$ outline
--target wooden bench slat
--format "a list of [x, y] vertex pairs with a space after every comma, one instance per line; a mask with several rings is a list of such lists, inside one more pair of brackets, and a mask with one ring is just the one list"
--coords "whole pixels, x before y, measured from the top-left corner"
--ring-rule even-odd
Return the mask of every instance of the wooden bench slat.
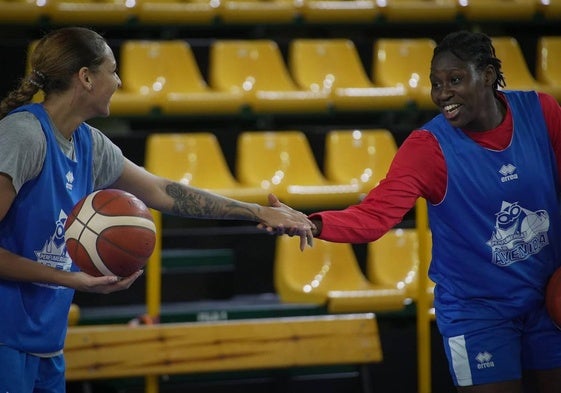
[[255, 319], [230, 321], [166, 324], [132, 327], [124, 325], [78, 326], [69, 328], [64, 351], [67, 365], [67, 380], [80, 380], [170, 374], [185, 374], [201, 372], [226, 371], [319, 365], [363, 364], [382, 361], [382, 353], [377, 324], [374, 313]]

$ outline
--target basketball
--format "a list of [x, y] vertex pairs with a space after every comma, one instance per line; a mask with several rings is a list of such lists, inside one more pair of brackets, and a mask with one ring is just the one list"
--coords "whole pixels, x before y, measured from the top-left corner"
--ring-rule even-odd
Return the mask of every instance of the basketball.
[[561, 268], [558, 268], [550, 278], [546, 288], [546, 307], [549, 314], [554, 323], [561, 329]]
[[130, 193], [115, 189], [107, 189], [93, 192], [82, 199], [74, 206], [65, 223], [65, 238], [68, 254], [76, 265], [83, 271], [93, 276], [111, 275], [126, 277], [139, 270], [143, 267], [154, 250], [156, 237], [155, 225], [150, 211], [142, 201]]

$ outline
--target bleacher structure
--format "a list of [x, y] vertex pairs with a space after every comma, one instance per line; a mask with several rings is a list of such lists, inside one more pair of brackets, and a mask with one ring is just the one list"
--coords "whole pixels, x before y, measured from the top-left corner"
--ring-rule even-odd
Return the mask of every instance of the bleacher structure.
[[[247, 202], [265, 204], [271, 191], [290, 206], [307, 212], [342, 208], [358, 202], [383, 179], [400, 144], [410, 131], [437, 112], [430, 98], [429, 66], [436, 43], [447, 32], [463, 28], [488, 32], [496, 47], [509, 88], [539, 89], [561, 100], [561, 0], [141, 0], [0, 0], [0, 32], [6, 35], [5, 49], [24, 64], [27, 52], [46, 29], [81, 23], [104, 32], [117, 57], [122, 86], [112, 98], [111, 116], [106, 123], [92, 121], [155, 174]], [[153, 212], [158, 231], [157, 244], [143, 278], [130, 290], [103, 300], [87, 294], [77, 294], [65, 347], [69, 383], [84, 382], [83, 391], [98, 393], [90, 383], [106, 381], [99, 391], [108, 392], [112, 382], [132, 378], [133, 389], [153, 393], [174, 387], [166, 381], [181, 376], [215, 376], [217, 381], [227, 373], [299, 369], [312, 370], [305, 377], [316, 382], [333, 380], [341, 367], [356, 380], [363, 393], [374, 391], [368, 379], [373, 367], [383, 367], [392, 348], [382, 327], [385, 319], [394, 317], [415, 324], [415, 348], [403, 355], [399, 367], [412, 362], [417, 369], [394, 384], [417, 378], [413, 391], [438, 393], [432, 371], [434, 352], [430, 338], [434, 325], [433, 284], [427, 275], [431, 244], [425, 201], [420, 200], [402, 227], [395, 227], [378, 241], [365, 245], [333, 244], [317, 240], [314, 248], [300, 252], [297, 238], [275, 238], [243, 223], [191, 222]], [[124, 136], [111, 128], [125, 123]]]

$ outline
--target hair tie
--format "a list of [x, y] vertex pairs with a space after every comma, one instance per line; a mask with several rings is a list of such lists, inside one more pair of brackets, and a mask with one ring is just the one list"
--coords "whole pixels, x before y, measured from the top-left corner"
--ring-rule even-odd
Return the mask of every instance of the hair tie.
[[28, 79], [29, 83], [30, 83], [40, 89], [42, 89], [44, 85], [44, 83], [45, 77], [43, 73], [35, 69], [33, 69], [29, 78]]

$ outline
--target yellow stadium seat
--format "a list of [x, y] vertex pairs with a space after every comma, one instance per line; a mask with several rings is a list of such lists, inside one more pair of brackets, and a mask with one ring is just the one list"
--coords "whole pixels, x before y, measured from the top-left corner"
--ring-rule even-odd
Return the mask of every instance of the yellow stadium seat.
[[303, 88], [312, 91], [320, 91], [330, 95], [335, 110], [352, 111], [365, 111], [395, 109], [403, 109], [407, 104], [409, 100], [404, 87], [380, 87], [373, 84], [367, 76], [359, 55], [353, 41], [346, 39], [295, 39], [289, 45], [289, 65], [291, 74], [296, 82]]
[[123, 101], [127, 98], [135, 97], [148, 103], [152, 102], [152, 106], [165, 114], [180, 115], [192, 114], [196, 115], [205, 114], [231, 114], [241, 112], [245, 104], [241, 93], [215, 91], [209, 87], [203, 78], [188, 43], [182, 40], [162, 41], [139, 41], [131, 40], [124, 43], [121, 49], [121, 75], [124, 91], [128, 96], [115, 95], [112, 102], [113, 111], [118, 113], [139, 110], [134, 100], [129, 107], [118, 107], [119, 99], [123, 96]]
[[111, 100], [111, 113], [114, 115], [147, 115], [153, 112], [161, 110], [161, 81], [164, 77], [160, 69], [160, 59], [158, 56], [159, 52], [157, 49], [152, 52], [152, 56], [147, 56], [144, 49], [150, 46], [150, 42], [138, 41], [125, 41], [120, 49], [120, 57], [118, 65], [118, 73], [122, 81], [122, 85], [113, 96]]
[[561, 99], [561, 86], [557, 86], [544, 84], [537, 81], [531, 73], [525, 59], [521, 48], [517, 40], [512, 37], [493, 37], [492, 42], [496, 52], [496, 56], [501, 60], [501, 66], [506, 82], [506, 89], [533, 90], [543, 91]]
[[216, 2], [212, 0], [137, 0], [137, 18], [139, 23], [144, 24], [155, 24], [159, 25], [166, 24], [213, 24], [218, 15]]
[[246, 96], [252, 110], [258, 113], [324, 113], [328, 111], [329, 99], [325, 93], [307, 91], [300, 89], [292, 79], [276, 42], [269, 40], [218, 40], [211, 45], [209, 59], [209, 81], [211, 86], [220, 91], [242, 93]]
[[378, 8], [374, 0], [301, 0], [300, 14], [305, 22], [314, 23], [338, 23], [342, 22], [347, 23], [351, 22], [356, 23], [374, 23], [379, 15]]
[[298, 15], [298, 10], [295, 1], [289, 0], [223, 0], [218, 8], [218, 15], [221, 21], [227, 23], [253, 24], [258, 23], [290, 23], [295, 21]]
[[[561, 63], [561, 36], [546, 36], [538, 38], [537, 49], [536, 77], [538, 81], [544, 85], [561, 87], [561, 67], [559, 66]], [[561, 97], [555, 97], [560, 101], [561, 101]]]
[[283, 236], [277, 239], [275, 254], [274, 271], [274, 283], [277, 294], [282, 302], [291, 303], [303, 303], [324, 305], [330, 313], [401, 310], [405, 307], [406, 296], [404, 290], [390, 285], [375, 285], [369, 282], [361, 271], [351, 245], [347, 243], [332, 243], [318, 239], [314, 240], [314, 247], [305, 249], [302, 253], [299, 248], [299, 238]]
[[537, 10], [539, 14], [544, 16], [546, 20], [557, 20], [561, 19], [561, 0], [536, 0], [537, 4]]
[[148, 137], [146, 151], [146, 165], [156, 174], [182, 183], [211, 191], [225, 196], [249, 202], [267, 204], [267, 192], [259, 187], [244, 187], [234, 178], [226, 162], [216, 136], [208, 132], [200, 132], [198, 133], [172, 133], [152, 134]]
[[397, 151], [397, 145], [391, 132], [386, 129], [369, 129], [365, 130], [331, 130], [326, 137], [324, 168], [327, 179], [337, 183], [357, 184], [363, 196], [378, 184], [380, 180], [384, 178]]
[[51, 5], [49, 8], [49, 17], [50, 21], [56, 24], [85, 24], [108, 25], [124, 24], [134, 21], [136, 2], [128, 0], [51, 0]]
[[47, 0], [0, 0], [0, 21], [2, 24], [19, 23], [37, 23], [47, 15], [48, 4], [49, 4]]
[[454, 21], [458, 13], [456, 0], [387, 0], [378, 2], [380, 6], [380, 13], [387, 22], [417, 22], [422, 21], [429, 22]]
[[[377, 240], [368, 244], [367, 249], [367, 257], [366, 276], [373, 284], [399, 288], [405, 290], [408, 298], [416, 300], [418, 293], [417, 279], [419, 274], [423, 274], [427, 275], [429, 271], [419, 272], [419, 256], [417, 231], [413, 228], [409, 229], [394, 228]], [[427, 290], [431, 299], [433, 298], [434, 286], [433, 282], [429, 280], [429, 287]], [[430, 248], [431, 243], [430, 240], [428, 243]]]
[[496, 21], [529, 20], [534, 18], [537, 9], [535, 0], [459, 0], [459, 14], [464, 18], [469, 21], [495, 20]]
[[337, 207], [343, 207], [359, 202], [360, 194], [358, 185], [336, 183], [328, 181], [321, 172], [317, 164], [306, 136], [301, 131], [274, 131], [268, 132], [246, 131], [239, 134], [236, 170], [237, 178], [241, 183], [262, 188], [277, 195], [282, 201], [295, 208], [306, 209]]
[[420, 109], [437, 110], [430, 97], [431, 85], [429, 77], [430, 71], [430, 65], [436, 43], [432, 38], [414, 38], [410, 39], [392, 38], [382, 38], [375, 41], [373, 48], [372, 71], [374, 83], [379, 86], [390, 87], [404, 87], [411, 98]]

